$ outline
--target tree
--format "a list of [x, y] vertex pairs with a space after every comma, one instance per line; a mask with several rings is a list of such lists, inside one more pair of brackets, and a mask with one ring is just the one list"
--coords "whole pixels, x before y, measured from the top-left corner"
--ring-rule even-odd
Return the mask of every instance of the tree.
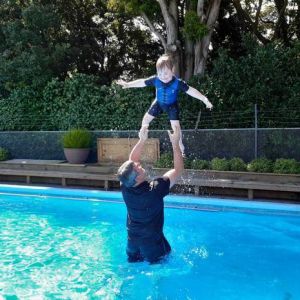
[[56, 6], [61, 17], [64, 26], [68, 32], [68, 43], [71, 45], [73, 66], [71, 72], [100, 76], [102, 84], [109, 84], [115, 79], [119, 77], [125, 69], [127, 77], [134, 73], [143, 73], [148, 67], [159, 49], [157, 49], [157, 42], [153, 41], [149, 32], [142, 31], [134, 24], [134, 20], [127, 15], [120, 13], [112, 13], [107, 10], [106, 1], [101, 1], [91, 0], [87, 1], [75, 0], [56, 0]]
[[232, 0], [222, 0], [218, 19], [217, 24], [215, 27], [215, 31], [211, 39], [212, 49], [210, 52], [209, 61], [208, 59], [209, 72], [213, 65], [213, 61], [218, 58], [219, 53], [220, 49], [226, 49], [232, 58], [237, 59], [246, 53], [245, 44], [243, 40], [244, 33], [242, 25], [238, 17], [235, 9], [232, 3]]
[[69, 47], [64, 38], [64, 34], [60, 32], [61, 21], [52, 4], [40, 5], [24, 4], [24, 2], [14, 1], [6, 1], [0, 7], [0, 14], [1, 18], [0, 27], [0, 33], [1, 37], [0, 46], [0, 75], [2, 86], [6, 91], [11, 91], [15, 88], [22, 87], [30, 85], [36, 88], [44, 85], [51, 78], [60, 74], [65, 74], [68, 69], [68, 62], [67, 58]]
[[208, 1], [200, 0], [168, 0], [148, 0], [144, 1], [140, 0], [109, 0], [109, 7], [116, 10], [126, 12], [130, 14], [134, 17], [140, 16], [143, 23], [156, 37], [161, 43], [165, 52], [173, 56], [175, 64], [175, 72], [186, 79], [189, 79], [192, 75], [203, 74], [206, 66], [210, 42], [219, 11], [221, 0], [212, 0]]
[[286, 46], [291, 46], [292, 41], [299, 40], [300, 34], [300, 19], [299, 0], [247, 0], [249, 1], [231, 0], [236, 10], [238, 16], [243, 28], [244, 32], [250, 32], [264, 45], [274, 41], [279, 42]]
[[[214, 105], [214, 109], [207, 121], [211, 127], [214, 121], [212, 117], [215, 113], [217, 117], [215, 121], [220, 127], [227, 127], [237, 125], [243, 127], [248, 127], [253, 125], [253, 110], [254, 104], [258, 104], [259, 110], [259, 127], [275, 127], [298, 126], [300, 118], [299, 104], [300, 86], [300, 44], [296, 42], [290, 47], [286, 47], [275, 42], [264, 45], [249, 35], [244, 39], [243, 46], [245, 50], [245, 55], [233, 59], [227, 50], [223, 49], [218, 52], [220, 52], [218, 58], [214, 59], [211, 71], [201, 81], [201, 86], [205, 93]], [[197, 86], [197, 84], [193, 82], [192, 86]], [[204, 121], [204, 114], [202, 114], [202, 121]], [[222, 118], [218, 118], [218, 114], [222, 116]], [[199, 78], [192, 78], [196, 81]], [[235, 112], [240, 112], [240, 114], [235, 114]]]
[[77, 73], [96, 75], [100, 84], [109, 84], [125, 72], [128, 77], [133, 76], [133, 73], [144, 76], [148, 70], [160, 49], [157, 42], [152, 40], [149, 32], [141, 31], [131, 18], [124, 14], [112, 14], [107, 11], [106, 1], [91, 0], [87, 1], [75, 0], [52, 0], [21, 1], [17, 0], [11, 1], [6, 0], [0, 3], [0, 95], [7, 97], [14, 89], [31, 86], [32, 88], [41, 90], [53, 77], [62, 80]]

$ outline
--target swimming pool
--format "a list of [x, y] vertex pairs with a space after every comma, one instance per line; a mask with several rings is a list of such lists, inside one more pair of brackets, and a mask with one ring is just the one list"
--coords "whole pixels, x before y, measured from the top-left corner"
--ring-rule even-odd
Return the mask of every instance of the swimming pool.
[[28, 187], [0, 185], [0, 299], [204, 299], [217, 300], [222, 299], [289, 300], [300, 299], [300, 206], [294, 205], [240, 201], [230, 201], [221, 199], [168, 196], [166, 200], [165, 221], [165, 233], [173, 249], [172, 253], [167, 262], [161, 265], [150, 265], [146, 263], [128, 264], [125, 256], [126, 234], [125, 228], [126, 210], [119, 192], [106, 192], [38, 187]]

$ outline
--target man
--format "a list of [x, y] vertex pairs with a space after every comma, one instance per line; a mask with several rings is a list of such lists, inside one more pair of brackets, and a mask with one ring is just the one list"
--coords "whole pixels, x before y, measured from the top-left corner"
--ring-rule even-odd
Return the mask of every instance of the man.
[[148, 128], [144, 125], [139, 134], [139, 141], [130, 153], [129, 160], [122, 164], [118, 171], [118, 177], [121, 182], [121, 189], [127, 208], [127, 227], [128, 237], [126, 250], [129, 262], [146, 261], [154, 263], [159, 261], [172, 250], [163, 233], [164, 217], [164, 207], [163, 198], [168, 194], [170, 189], [175, 183], [177, 179], [181, 174], [184, 167], [183, 160], [179, 144], [181, 133], [180, 128], [176, 126], [173, 133], [168, 131], [173, 150], [174, 168], [165, 173], [162, 177], [157, 178], [149, 182], [146, 179], [146, 173], [140, 163], [140, 158], [146, 141], [148, 137]]

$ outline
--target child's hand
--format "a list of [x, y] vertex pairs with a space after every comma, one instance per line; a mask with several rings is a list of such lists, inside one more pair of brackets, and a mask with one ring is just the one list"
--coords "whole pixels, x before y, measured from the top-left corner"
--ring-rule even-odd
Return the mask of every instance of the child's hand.
[[203, 100], [203, 101], [206, 106], [206, 108], [210, 109], [210, 111], [213, 107], [212, 103], [205, 97]]
[[121, 79], [121, 80], [116, 81], [117, 84], [122, 86], [123, 89], [127, 88], [127, 82], [125, 82], [125, 81]]
[[213, 107], [212, 103], [211, 102], [207, 102], [209, 103], [206, 103], [206, 108], [210, 109], [210, 111]]

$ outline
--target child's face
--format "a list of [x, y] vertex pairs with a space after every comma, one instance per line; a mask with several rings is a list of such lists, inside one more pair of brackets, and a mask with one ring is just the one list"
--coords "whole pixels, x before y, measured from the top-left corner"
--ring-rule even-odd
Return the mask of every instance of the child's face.
[[157, 71], [157, 75], [160, 80], [165, 83], [166, 83], [172, 80], [173, 74], [172, 70], [171, 70], [167, 67], [163, 67], [165, 68], [159, 69]]

